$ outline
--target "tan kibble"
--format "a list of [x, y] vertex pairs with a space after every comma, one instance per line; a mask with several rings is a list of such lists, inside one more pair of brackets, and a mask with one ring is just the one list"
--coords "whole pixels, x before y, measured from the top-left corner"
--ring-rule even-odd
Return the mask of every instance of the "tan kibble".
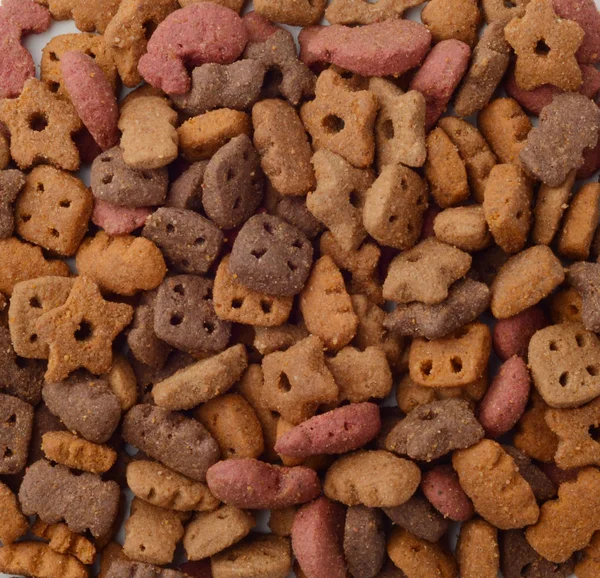
[[486, 248], [493, 242], [484, 214], [483, 206], [478, 205], [450, 208], [446, 209], [436, 216], [434, 223], [434, 230], [436, 238], [442, 242], [467, 252], [479, 251]]
[[456, 553], [461, 578], [496, 578], [499, 571], [499, 556], [498, 533], [497, 529], [484, 520], [478, 519], [464, 523], [461, 527]]
[[589, 183], [582, 186], [574, 196], [564, 218], [563, 226], [558, 239], [557, 252], [562, 256], [574, 260], [588, 260], [591, 244], [598, 225], [598, 220], [600, 213], [600, 183]]
[[78, 560], [74, 557], [66, 554], [61, 554], [51, 549], [49, 545], [41, 542], [25, 541], [4, 546], [0, 550], [0, 572], [37, 577], [58, 578], [88, 578], [89, 574], [88, 569]]
[[449, 207], [463, 202], [468, 199], [470, 192], [465, 164], [460, 155], [458, 149], [443, 129], [438, 127], [429, 133], [427, 140], [428, 157], [425, 166], [425, 175], [430, 186], [432, 197], [441, 208]]
[[375, 3], [367, 2], [363, 0], [332, 0], [325, 12], [325, 18], [332, 24], [369, 24], [385, 20], [402, 16], [405, 10], [418, 5], [422, 4], [422, 0], [379, 0]]
[[111, 389], [120, 401], [122, 410], [127, 411], [136, 404], [138, 392], [137, 389], [137, 381], [136, 376], [131, 365], [125, 356], [121, 355], [115, 355], [111, 369], [106, 377]]
[[187, 555], [190, 560], [197, 560], [209, 557], [231, 546], [248, 535], [255, 524], [255, 518], [251, 513], [228, 505], [224, 505], [213, 512], [198, 514], [186, 527], [183, 543]]
[[438, 126], [443, 129], [452, 142], [457, 148], [466, 168], [469, 182], [473, 196], [478, 203], [483, 203], [485, 186], [490, 172], [497, 162], [496, 157], [482, 135], [476, 127], [462, 119], [448, 116], [439, 120]]
[[579, 578], [596, 578], [600, 573], [600, 532], [595, 532], [589, 544], [581, 553], [581, 558], [575, 567], [575, 575]]
[[28, 524], [27, 520], [21, 511], [17, 498], [9, 488], [4, 484], [0, 482], [0, 509], [2, 513], [0, 520], [0, 540], [5, 546], [11, 544], [24, 535], [28, 530]]
[[219, 445], [222, 459], [258, 458], [264, 452], [264, 443], [261, 425], [254, 411], [248, 402], [240, 394], [227, 394], [215, 398], [201, 405], [194, 413], [195, 417], [202, 423]]
[[457, 39], [473, 47], [478, 37], [477, 29], [481, 18], [476, 0], [433, 0], [426, 5], [421, 14], [422, 21], [432, 33], [433, 41], [438, 42], [449, 39]]
[[42, 435], [42, 449], [47, 459], [51, 461], [65, 465], [70, 468], [98, 474], [107, 472], [114, 464], [117, 458], [116, 452], [108, 446], [96, 444], [65, 431], [52, 431]]
[[252, 127], [249, 116], [244, 112], [228, 109], [217, 109], [192, 118], [182, 124], [178, 130], [180, 149], [185, 158], [191, 162], [203, 160], [211, 158], [214, 153], [233, 138], [242, 134], [250, 135]]
[[559, 229], [564, 210], [568, 207], [568, 203], [576, 177], [576, 171], [574, 170], [569, 173], [565, 182], [557, 187], [552, 187], [542, 183], [537, 194], [535, 207], [533, 212], [534, 216], [534, 222], [532, 232], [532, 241], [536, 244], [550, 245]]
[[290, 507], [282, 509], [276, 510], [271, 510], [271, 512], [268, 524], [271, 532], [277, 536], [286, 537], [291, 536], [293, 522], [297, 511], [297, 507]]
[[513, 164], [499, 164], [494, 167], [490, 173], [485, 189], [483, 207], [486, 220], [496, 243], [507, 253], [512, 254], [521, 250], [526, 244], [531, 222], [531, 204], [533, 195], [530, 184], [524, 172], [517, 166]]
[[309, 332], [321, 338], [328, 350], [337, 351], [349, 343], [356, 333], [358, 319], [353, 310], [350, 297], [346, 290], [344, 280], [340, 271], [330, 257], [324, 255], [314, 264], [309, 278], [300, 296], [299, 305], [307, 328]]
[[389, 164], [403, 164], [410, 167], [419, 167], [423, 165], [427, 156], [427, 151], [425, 137], [425, 124], [426, 104], [424, 96], [419, 91], [410, 91], [405, 93], [392, 82], [383, 78], [374, 77], [369, 80], [369, 90], [375, 94], [379, 103], [379, 111], [375, 127], [375, 132], [377, 155], [377, 163], [380, 169]]
[[254, 144], [261, 157], [261, 166], [275, 190], [282, 195], [304, 195], [315, 186], [315, 177], [311, 163], [312, 150], [305, 129], [294, 107], [281, 99], [268, 99], [255, 104], [252, 110], [252, 122], [254, 130]]
[[366, 193], [363, 210], [363, 222], [368, 233], [381, 244], [403, 250], [412, 247], [419, 238], [423, 224], [424, 214], [427, 208], [427, 186], [417, 173], [402, 165], [385, 165], [377, 179]]
[[334, 356], [326, 359], [327, 366], [331, 372], [340, 391], [340, 401], [348, 400], [352, 403], [366, 402], [373, 398], [381, 399], [386, 397], [392, 389], [392, 376], [385, 352], [381, 347], [368, 346], [363, 352], [351, 346], [342, 349]]
[[531, 0], [511, 0], [508, 6], [504, 0], [482, 0], [482, 9], [486, 22], [490, 23], [496, 21], [500, 21], [504, 24], [513, 18], [522, 16], [525, 12], [525, 7]]
[[383, 288], [383, 294], [386, 299], [402, 303], [417, 301], [428, 304], [435, 304], [444, 301], [448, 296], [448, 290], [452, 284], [466, 275], [472, 263], [472, 259], [470, 255], [458, 249], [442, 243], [434, 238], [429, 238], [419, 244], [412, 249], [404, 252], [394, 258], [390, 266]]
[[65, 523], [47, 524], [38, 518], [32, 528], [33, 535], [49, 541], [49, 547], [56, 552], [63, 554], [69, 554], [77, 558], [84, 564], [88, 565], [93, 564], [96, 556], [96, 548], [92, 542], [85, 537], [71, 531]]
[[263, 356], [276, 351], [284, 351], [299, 341], [309, 336], [309, 334], [304, 325], [283, 324], [277, 327], [255, 327], [254, 330], [255, 337], [253, 342], [253, 346]]
[[210, 492], [208, 488], [204, 483], [189, 479], [157, 462], [146, 460], [133, 460], [127, 467], [127, 484], [135, 496], [155, 506], [171, 510], [184, 511], [213, 511], [219, 506], [219, 502]]
[[482, 378], [486, 370], [491, 350], [491, 336], [489, 328], [483, 323], [475, 322], [464, 327], [449, 336], [439, 339], [428, 341], [422, 338], [415, 338], [410, 346], [409, 361], [410, 378], [417, 384], [432, 387], [464, 387]]
[[532, 127], [530, 119], [516, 101], [510, 98], [500, 98], [492, 101], [479, 113], [477, 121], [478, 128], [491, 147], [501, 163], [521, 165], [519, 158], [521, 150], [525, 147], [528, 134]]
[[532, 407], [525, 412], [517, 424], [513, 439], [513, 443], [516, 448], [531, 458], [543, 462], [553, 462], [558, 444], [558, 439], [556, 435], [548, 426], [545, 420], [545, 415], [549, 407], [544, 401], [536, 390], [531, 395]]
[[549, 295], [559, 285], [563, 282], [565, 274], [561, 262], [547, 246], [539, 245], [525, 250], [510, 258], [500, 269], [491, 286], [491, 309], [494, 316], [498, 319], [511, 317], [536, 304]]
[[377, 98], [374, 93], [364, 90], [354, 90], [347, 81], [331, 69], [327, 69], [320, 74], [317, 81], [315, 100], [306, 103], [301, 107], [300, 116], [312, 139], [313, 147], [317, 150], [324, 148], [341, 156], [357, 168], [366, 168], [373, 163], [375, 149], [374, 128], [378, 107]]
[[461, 486], [473, 502], [475, 509], [486, 521], [500, 529], [520, 528], [534, 523], [538, 520], [539, 510], [534, 494], [530, 486], [521, 475], [511, 456], [504, 451], [501, 445], [486, 438], [468, 449], [455, 451], [451, 462], [459, 477]]
[[363, 221], [363, 210], [366, 194], [374, 179], [372, 172], [355, 168], [342, 157], [327, 150], [323, 149], [316, 152], [312, 158], [312, 163], [314, 167], [317, 183], [316, 189], [308, 194], [306, 201], [307, 208], [314, 216], [328, 228], [341, 246], [347, 250], [353, 250], [358, 248], [367, 235]]
[[4, 131], [4, 129], [0, 127], [0, 170], [6, 169], [11, 159], [10, 154], [10, 144], [7, 136]]
[[278, 0], [276, 3], [271, 0], [256, 0], [254, 6], [257, 13], [272, 21], [295, 26], [308, 26], [318, 23], [322, 17], [328, 0]]
[[556, 292], [551, 296], [549, 305], [550, 309], [550, 313], [552, 320], [555, 324], [566, 322], [582, 322], [582, 299], [578, 292], [573, 288], [568, 288]]

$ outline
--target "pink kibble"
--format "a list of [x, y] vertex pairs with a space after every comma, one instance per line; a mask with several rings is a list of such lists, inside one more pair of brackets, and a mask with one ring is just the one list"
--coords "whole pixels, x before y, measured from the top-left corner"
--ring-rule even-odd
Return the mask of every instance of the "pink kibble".
[[50, 27], [51, 17], [48, 9], [35, 3], [31, 0], [3, 0], [0, 4], [0, 98], [13, 98], [19, 96], [27, 79], [35, 77], [35, 66], [32, 56], [21, 44], [21, 37], [27, 34], [34, 33], [38, 34], [44, 32]]
[[128, 207], [120, 206], [95, 198], [92, 216], [92, 222], [103, 229], [110, 235], [122, 235], [130, 233], [144, 225], [147, 218], [153, 212], [153, 208], [149, 207]]
[[158, 27], [148, 42], [148, 51], [139, 61], [138, 70], [148, 83], [170, 94], [184, 94], [190, 90], [191, 82], [186, 66], [193, 67], [208, 63], [229, 64], [236, 60], [242, 53], [247, 43], [248, 35], [239, 15], [231, 9], [209, 2], [200, 2], [172, 12]]
[[96, 142], [103, 150], [107, 150], [115, 146], [119, 140], [118, 125], [119, 115], [119, 109], [112, 86], [95, 60], [85, 53], [72, 51], [62, 55], [60, 63], [65, 87], [80, 118]]
[[421, 92], [425, 97], [427, 106], [426, 113], [426, 130], [431, 130], [445, 110], [453, 94], [467, 70], [469, 63], [471, 51], [468, 45], [455, 39], [441, 41], [431, 50], [420, 69], [415, 75], [409, 88]]
[[280, 28], [263, 16], [254, 11], [251, 11], [243, 16], [242, 19], [243, 24], [248, 36], [248, 43], [261, 43], [266, 41], [269, 37], [280, 29]]
[[301, 49], [299, 58], [309, 66], [318, 63], [331, 63], [362, 76], [376, 76], [399, 75], [419, 65], [428, 51], [431, 41], [431, 35], [428, 29], [419, 23], [408, 20], [390, 19], [385, 21], [358, 27], [335, 25], [325, 27], [317, 26], [304, 28], [299, 35]]
[[460, 485], [458, 476], [451, 465], [438, 466], [423, 474], [421, 488], [428, 501], [443, 515], [451, 520], [463, 522], [472, 518], [474, 514], [473, 504]]
[[600, 61], [600, 16], [594, 0], [553, 0], [552, 4], [556, 14], [562, 18], [577, 22], [585, 32], [584, 40], [576, 54], [578, 61], [582, 63], [595, 63]]
[[542, 309], [538, 307], [534, 306], [523, 311], [515, 316], [497, 321], [493, 331], [493, 344], [495, 352], [501, 360], [505, 361], [515, 355], [519, 356], [526, 360], [529, 343], [534, 334], [548, 325], [548, 321]]

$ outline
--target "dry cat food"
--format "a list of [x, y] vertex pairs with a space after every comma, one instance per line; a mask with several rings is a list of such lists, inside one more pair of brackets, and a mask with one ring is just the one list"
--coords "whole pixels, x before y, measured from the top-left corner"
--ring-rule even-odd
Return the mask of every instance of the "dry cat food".
[[[240, 0], [4, 0], [0, 9], [0, 574], [50, 578], [348, 578], [535, 578], [594, 578], [600, 575], [600, 296], [599, 161], [600, 14], [593, 0], [255, 0], [251, 7]], [[53, 22], [72, 19], [80, 32], [66, 34], [41, 36]], [[34, 46], [44, 44], [37, 78]]]

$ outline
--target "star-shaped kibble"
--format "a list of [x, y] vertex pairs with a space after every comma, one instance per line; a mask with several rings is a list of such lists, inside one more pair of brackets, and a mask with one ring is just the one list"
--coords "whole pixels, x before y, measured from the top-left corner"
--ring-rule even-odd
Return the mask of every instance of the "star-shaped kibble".
[[64, 379], [73, 371], [79, 368], [85, 368], [97, 375], [108, 372], [112, 364], [112, 343], [115, 338], [131, 321], [133, 314], [133, 308], [127, 304], [115, 303], [104, 300], [97, 285], [85, 277], [78, 277], [65, 304], [46, 313], [39, 318], [36, 325], [39, 337], [48, 343], [50, 351], [48, 369], [45, 375], [46, 381], [59, 381]]
[[532, 90], [542, 85], [548, 84], [556, 86], [566, 91], [576, 91], [582, 83], [582, 74], [575, 55], [584, 38], [584, 31], [576, 22], [559, 18], [554, 11], [550, 0], [533, 0], [528, 4], [524, 17], [512, 19], [505, 28], [505, 38], [515, 51], [517, 58], [515, 72], [516, 82], [523, 90]]
[[0, 238], [7, 238], [12, 235], [14, 227], [14, 213], [13, 204], [22, 188], [25, 186], [25, 176], [19, 170], [4, 170], [0, 172]]
[[0, 119], [8, 128], [11, 138], [11, 156], [21, 169], [29, 169], [34, 165], [42, 163], [51, 164], [58, 168], [70, 171], [78, 171], [80, 164], [79, 152], [71, 136], [81, 129], [83, 125], [71, 103], [60, 99], [43, 82], [33, 78], [27, 81], [18, 99], [6, 99], [0, 102]]

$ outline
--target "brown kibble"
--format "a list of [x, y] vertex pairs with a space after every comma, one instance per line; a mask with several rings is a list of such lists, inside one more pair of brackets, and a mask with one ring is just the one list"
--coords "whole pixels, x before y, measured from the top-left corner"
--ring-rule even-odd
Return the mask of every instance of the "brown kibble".
[[491, 23], [499, 20], [504, 25], [513, 18], [524, 15], [526, 6], [531, 0], [511, 0], [510, 5], [507, 5], [504, 0], [482, 0], [482, 9], [486, 22]]
[[484, 520], [479, 519], [463, 523], [457, 545], [456, 555], [460, 571], [461, 578], [496, 578], [499, 571], [499, 557], [498, 532], [496, 528]]
[[137, 402], [137, 380], [134, 371], [126, 357], [122, 355], [116, 355], [114, 359], [110, 372], [105, 376], [112, 391], [119, 400], [123, 412], [128, 411]]
[[309, 278], [301, 294], [299, 303], [305, 324], [309, 332], [321, 338], [327, 350], [337, 351], [349, 343], [356, 333], [358, 319], [352, 308], [352, 302], [346, 290], [343, 277], [332, 259], [327, 256], [322, 256], [314, 265]]
[[98, 474], [107, 472], [113, 465], [117, 458], [116, 452], [108, 446], [96, 444], [78, 437], [70, 432], [62, 431], [46, 432], [42, 437], [42, 449], [47, 459], [51, 461], [65, 465], [70, 468]]
[[286, 24], [293, 26], [307, 26], [318, 23], [322, 17], [328, 0], [279, 0], [275, 1], [269, 0], [256, 0], [254, 8], [257, 13], [271, 21]]
[[520, 528], [538, 521], [539, 509], [530, 486], [520, 474], [513, 460], [502, 448], [499, 444], [491, 440], [485, 439], [468, 449], [460, 450], [454, 453], [452, 463], [459, 476], [461, 486], [471, 499], [476, 511], [487, 521], [500, 529]]
[[498, 164], [491, 170], [485, 189], [483, 207], [486, 220], [496, 243], [507, 253], [511, 254], [519, 252], [526, 244], [531, 222], [531, 214], [532, 190], [527, 178], [523, 171], [517, 166], [513, 164]]
[[565, 276], [562, 264], [548, 246], [538, 245], [529, 248], [510, 258], [500, 269], [491, 286], [491, 309], [494, 316], [498, 319], [511, 317], [536, 304], [549, 295], [558, 286], [563, 282]]
[[348, 82], [332, 70], [328, 69], [322, 72], [317, 80], [315, 100], [303, 104], [300, 113], [301, 118], [312, 139], [313, 147], [317, 150], [324, 148], [341, 156], [357, 168], [366, 168], [373, 163], [375, 149], [374, 134], [374, 127], [377, 114], [378, 104], [375, 94], [369, 91], [352, 89]]
[[403, 250], [411, 248], [418, 240], [423, 226], [424, 216], [427, 206], [427, 186], [417, 173], [400, 164], [391, 164], [384, 167], [379, 176], [366, 193], [363, 210], [363, 221], [367, 232], [381, 244]]
[[600, 570], [600, 533], [595, 531], [589, 544], [581, 553], [581, 559], [576, 565], [574, 571], [578, 578], [595, 578]]
[[433, 42], [437, 42], [453, 38], [461, 41], [473, 48], [478, 37], [477, 30], [480, 19], [480, 14], [476, 3], [471, 0], [433, 0], [426, 5], [421, 14], [422, 21], [428, 28], [432, 34]]
[[230, 109], [217, 109], [192, 118], [183, 123], [178, 130], [180, 149], [185, 158], [192, 162], [208, 159], [224, 145], [233, 138], [242, 134], [250, 135], [252, 127], [249, 116], [243, 112]]
[[579, 307], [580, 317], [586, 329], [596, 332], [600, 331], [600, 310], [598, 301], [599, 297], [600, 277], [600, 264], [596, 263], [579, 262], [570, 267], [567, 274], [567, 278], [569, 283], [581, 297], [581, 302]]
[[513, 439], [513, 443], [516, 448], [529, 457], [538, 461], [545, 462], [553, 462], [558, 444], [558, 439], [556, 435], [548, 426], [545, 420], [545, 415], [549, 407], [544, 401], [537, 391], [533, 391], [531, 397], [532, 403], [532, 407], [525, 412], [517, 424]]
[[555, 324], [566, 322], [582, 322], [582, 299], [579, 293], [571, 287], [555, 292], [550, 298], [550, 312], [552, 320]]
[[434, 223], [434, 230], [436, 238], [442, 242], [467, 252], [479, 251], [486, 248], [493, 242], [484, 213], [484, 208], [478, 204], [473, 206], [450, 208], [446, 209], [436, 216]]
[[332, 0], [325, 12], [325, 18], [332, 24], [369, 24], [393, 18], [401, 17], [406, 10], [412, 7], [422, 4], [422, 0], [379, 0], [375, 3], [365, 2], [362, 0]]
[[88, 578], [88, 570], [81, 562], [72, 556], [55, 552], [46, 544], [41, 542], [25, 541], [16, 544], [6, 545], [0, 548], [0, 571], [12, 574], [27, 575], [36, 577], [55, 578]]
[[443, 129], [438, 127], [429, 133], [427, 140], [428, 157], [425, 166], [425, 175], [431, 188], [431, 193], [438, 206], [445, 208], [461, 203], [468, 199], [470, 193], [465, 165], [456, 147]]
[[3, 513], [2, 519], [0, 521], [0, 540], [4, 546], [11, 544], [21, 537], [28, 531], [29, 527], [27, 519], [22, 514], [17, 498], [6, 484], [0, 483], [0, 508]]
[[89, 565], [93, 564], [96, 556], [96, 547], [89, 539], [73, 532], [64, 523], [48, 524], [38, 518], [35, 522], [32, 528], [32, 534], [43, 539], [48, 540], [50, 549], [61, 554], [69, 554], [80, 560], [84, 564]]
[[574, 196], [566, 213], [561, 231], [558, 239], [557, 252], [562, 256], [574, 260], [588, 260], [591, 245], [598, 223], [598, 218], [600, 214], [600, 183], [589, 183], [582, 186]]

